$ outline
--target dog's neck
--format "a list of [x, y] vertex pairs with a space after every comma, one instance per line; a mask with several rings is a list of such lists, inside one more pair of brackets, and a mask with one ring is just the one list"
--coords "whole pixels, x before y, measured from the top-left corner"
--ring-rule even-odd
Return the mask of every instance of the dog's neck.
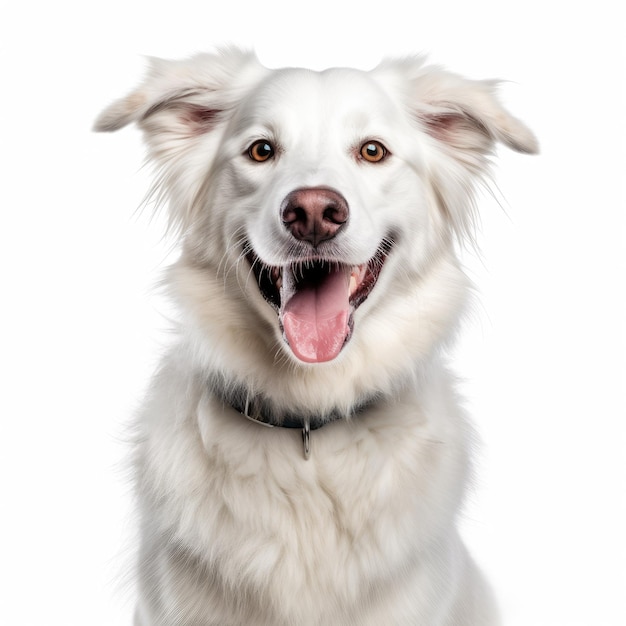
[[291, 411], [283, 411], [277, 410], [272, 401], [261, 394], [256, 393], [245, 385], [227, 385], [214, 377], [209, 380], [209, 387], [211, 391], [225, 406], [229, 406], [247, 419], [265, 427], [272, 428], [276, 427], [280, 428], [301, 429], [303, 441], [304, 455], [307, 460], [310, 454], [310, 432], [332, 422], [349, 419], [362, 413], [381, 400], [381, 394], [374, 394], [355, 404], [347, 411], [341, 410], [337, 408], [323, 414], [315, 414], [307, 410]]

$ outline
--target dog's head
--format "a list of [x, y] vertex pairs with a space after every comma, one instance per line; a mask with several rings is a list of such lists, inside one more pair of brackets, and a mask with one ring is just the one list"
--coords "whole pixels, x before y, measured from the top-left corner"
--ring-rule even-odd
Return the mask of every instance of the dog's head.
[[385, 62], [370, 72], [336, 68], [321, 72], [298, 69], [267, 70], [252, 55], [233, 49], [214, 55], [203, 55], [181, 62], [154, 61], [147, 79], [135, 92], [106, 109], [95, 124], [98, 130], [115, 130], [135, 120], [143, 127], [158, 172], [158, 183], [169, 200], [172, 222], [184, 236], [183, 255], [193, 264], [219, 274], [234, 298], [244, 297], [275, 329], [298, 361], [318, 363], [336, 359], [358, 328], [360, 315], [390, 299], [401, 298], [410, 286], [420, 282], [438, 257], [451, 254], [451, 238], [465, 236], [471, 223], [473, 188], [487, 170], [488, 156], [497, 140], [520, 152], [536, 152], [536, 142], [530, 130], [501, 107], [494, 94], [495, 83], [470, 81], [414, 59]]

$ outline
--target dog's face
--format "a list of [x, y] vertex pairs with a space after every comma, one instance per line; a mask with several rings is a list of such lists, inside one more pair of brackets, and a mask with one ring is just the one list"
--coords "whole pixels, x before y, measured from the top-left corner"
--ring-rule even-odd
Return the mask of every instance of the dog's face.
[[141, 121], [170, 200], [173, 219], [184, 233], [184, 253], [198, 265], [222, 274], [226, 286], [247, 300], [280, 336], [285, 350], [298, 362], [316, 363], [336, 360], [359, 328], [360, 318], [388, 299], [398, 298], [425, 273], [435, 257], [450, 251], [452, 235], [462, 235], [471, 219], [471, 189], [486, 169], [486, 156], [497, 139], [520, 151], [533, 152], [536, 144], [530, 132], [500, 107], [492, 93], [492, 84], [466, 81], [454, 75], [423, 66], [418, 60], [383, 64], [371, 72], [335, 68], [321, 73], [298, 69], [271, 71], [261, 67], [252, 56], [233, 51], [177, 63], [157, 62], [143, 87], [107, 110], [97, 123], [101, 130], [113, 130], [134, 119]]
[[[378, 292], [377, 283], [399, 237], [410, 236], [421, 256], [430, 248], [423, 242], [431, 228], [421, 178], [412, 171], [421, 161], [418, 143], [405, 140], [417, 131], [379, 84], [366, 74], [343, 69], [317, 73], [301, 70], [288, 70], [272, 74], [246, 96], [231, 120], [217, 178], [237, 195], [219, 213], [233, 212], [235, 219], [224, 230], [235, 244], [234, 254], [244, 253], [256, 280], [250, 281], [275, 311], [275, 323], [294, 356], [305, 362], [320, 362], [335, 359], [351, 337], [357, 308]], [[411, 267], [422, 261], [417, 257]]]

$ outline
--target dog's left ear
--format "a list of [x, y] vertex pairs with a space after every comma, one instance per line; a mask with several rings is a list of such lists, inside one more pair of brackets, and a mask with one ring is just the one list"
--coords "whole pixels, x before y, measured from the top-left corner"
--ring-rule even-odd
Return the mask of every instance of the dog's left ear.
[[412, 59], [384, 61], [374, 70], [386, 81], [392, 80], [408, 97], [408, 105], [412, 114], [430, 136], [439, 141], [454, 155], [461, 157], [463, 152], [488, 153], [495, 142], [500, 142], [516, 151], [530, 154], [537, 153], [539, 148], [537, 140], [531, 131], [519, 120], [510, 114], [501, 104], [495, 95], [499, 81], [489, 80], [482, 81], [470, 80], [435, 66], [424, 66], [422, 57]]
[[475, 214], [474, 193], [478, 183], [485, 178], [489, 169], [489, 156], [497, 142], [523, 153], [538, 153], [538, 143], [532, 132], [501, 105], [495, 94], [498, 81], [481, 81], [469, 80], [435, 66], [425, 66], [421, 57], [407, 59], [385, 61], [372, 71], [386, 89], [392, 90], [404, 100], [407, 113], [418, 130], [432, 141], [424, 148], [434, 151], [429, 160], [429, 180], [435, 201], [444, 219], [460, 241], [474, 240]]

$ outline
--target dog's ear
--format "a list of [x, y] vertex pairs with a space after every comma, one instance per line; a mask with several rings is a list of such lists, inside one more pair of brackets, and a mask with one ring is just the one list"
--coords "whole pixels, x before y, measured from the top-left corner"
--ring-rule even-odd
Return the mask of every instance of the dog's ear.
[[184, 61], [171, 61], [152, 59], [149, 71], [143, 83], [126, 97], [112, 104], [102, 112], [95, 124], [96, 131], [114, 131], [136, 121], [144, 132], [151, 159], [156, 163], [156, 179], [147, 199], [155, 199], [157, 206], [169, 200], [169, 227], [182, 233], [188, 228], [197, 212], [199, 194], [220, 144], [221, 134], [218, 130], [225, 128], [232, 112], [245, 95], [268, 71], [257, 60], [254, 54], [229, 47], [215, 54], [201, 54]]
[[237, 102], [242, 88], [263, 69], [253, 53], [229, 47], [216, 54], [200, 54], [186, 60], [173, 61], [151, 58], [149, 71], [142, 84], [127, 96], [109, 105], [95, 121], [94, 131], [115, 131], [132, 122], [138, 122], [146, 131], [180, 132], [187, 136], [201, 134], [211, 129], [219, 120], [220, 114], [230, 108]]
[[460, 240], [473, 239], [475, 218], [474, 191], [477, 185], [484, 181], [489, 169], [489, 156], [497, 142], [523, 153], [538, 153], [538, 143], [532, 132], [501, 105], [496, 95], [497, 81], [481, 81], [469, 80], [438, 67], [425, 65], [422, 57], [384, 61], [373, 72], [388, 90], [392, 90], [403, 99], [410, 118], [420, 131], [431, 140], [424, 146], [428, 152], [428, 178], [435, 201], [446, 221]]
[[467, 79], [435, 66], [425, 66], [421, 57], [411, 59], [382, 62], [375, 71], [379, 73], [402, 81], [401, 89], [408, 97], [411, 112], [430, 136], [441, 142], [451, 151], [488, 153], [497, 141], [517, 151], [531, 154], [538, 152], [538, 143], [532, 132], [519, 120], [510, 114], [497, 99], [496, 92], [499, 81], [493, 80], [480, 81]]
[[432, 74], [426, 74], [414, 82], [421, 105], [416, 107], [415, 113], [431, 136], [456, 150], [477, 150], [484, 153], [489, 151], [495, 142], [500, 142], [510, 148], [522, 153], [534, 154], [538, 152], [538, 143], [533, 133], [519, 120], [510, 114], [500, 103], [496, 96], [497, 81], [476, 81], [464, 79], [456, 75], [439, 71]]

